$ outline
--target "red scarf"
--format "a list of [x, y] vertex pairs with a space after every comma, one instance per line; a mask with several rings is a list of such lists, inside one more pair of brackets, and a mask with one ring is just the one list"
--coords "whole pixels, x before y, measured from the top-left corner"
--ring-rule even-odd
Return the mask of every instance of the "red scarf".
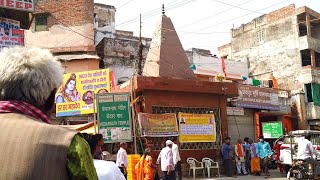
[[25, 115], [30, 116], [38, 120], [40, 120], [46, 123], [51, 124], [51, 122], [49, 118], [44, 114], [43, 115], [42, 111], [28, 103], [20, 101], [0, 101], [0, 113], [16, 113]]
[[238, 143], [236, 146], [237, 146], [237, 152], [239, 157], [243, 157], [242, 145]]

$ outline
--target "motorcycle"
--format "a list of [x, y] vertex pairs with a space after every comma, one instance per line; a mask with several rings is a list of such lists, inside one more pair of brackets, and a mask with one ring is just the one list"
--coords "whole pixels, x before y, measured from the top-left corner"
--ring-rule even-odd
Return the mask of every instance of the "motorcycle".
[[303, 160], [294, 160], [294, 164], [292, 168], [288, 171], [287, 176], [288, 179], [290, 179], [291, 175], [294, 179], [295, 180], [310, 180], [314, 179], [314, 168], [312, 164], [308, 163]]
[[277, 165], [276, 156], [277, 156], [276, 151], [273, 151], [273, 153], [270, 157], [268, 164], [268, 168], [271, 169], [277, 169]]

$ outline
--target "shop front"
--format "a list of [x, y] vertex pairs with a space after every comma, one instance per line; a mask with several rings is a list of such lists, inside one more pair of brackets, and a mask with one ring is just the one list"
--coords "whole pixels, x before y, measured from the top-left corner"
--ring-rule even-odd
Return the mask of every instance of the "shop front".
[[255, 135], [254, 137], [256, 141], [260, 135], [263, 135], [267, 141], [272, 142], [277, 139], [281, 136], [288, 133], [293, 130], [292, 127], [292, 119], [289, 98], [287, 91], [285, 91], [269, 88], [263, 88], [248, 86], [241, 85], [239, 88], [239, 97], [236, 103], [238, 107], [254, 109], [254, 116], [253, 120]]

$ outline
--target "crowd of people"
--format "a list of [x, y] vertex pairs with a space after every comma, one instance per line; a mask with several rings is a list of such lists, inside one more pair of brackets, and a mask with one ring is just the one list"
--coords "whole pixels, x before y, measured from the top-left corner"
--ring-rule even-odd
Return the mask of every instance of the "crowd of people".
[[221, 151], [223, 157], [225, 170], [228, 177], [238, 177], [234, 175], [234, 165], [235, 163], [237, 175], [246, 175], [250, 174], [258, 176], [261, 176], [261, 173], [264, 173], [265, 177], [269, 177], [270, 175], [268, 167], [268, 163], [273, 153], [273, 151], [269, 143], [265, 141], [264, 137], [260, 136], [256, 142], [249, 138], [248, 137], [244, 138], [244, 143], [240, 138], [234, 146], [231, 145], [231, 139], [228, 137], [225, 138], [225, 142], [222, 146]]

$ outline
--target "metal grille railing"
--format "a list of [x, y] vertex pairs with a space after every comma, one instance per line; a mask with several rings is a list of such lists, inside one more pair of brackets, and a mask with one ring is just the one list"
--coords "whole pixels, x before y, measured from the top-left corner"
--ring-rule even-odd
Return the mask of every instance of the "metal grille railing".
[[[216, 142], [208, 143], [183, 143], [180, 145], [180, 149], [188, 150], [197, 149], [219, 149], [221, 145], [221, 126], [220, 109], [208, 108], [187, 107], [170, 107], [156, 106], [152, 106], [152, 113], [155, 114], [171, 113], [175, 113], [178, 115], [179, 112], [185, 113], [204, 114], [213, 114], [215, 115], [216, 127], [217, 127], [216, 132]], [[152, 139], [153, 144], [153, 148], [156, 150], [161, 150], [164, 146], [165, 141], [169, 138], [163, 137], [156, 137], [152, 138], [148, 138], [148, 139]]]

